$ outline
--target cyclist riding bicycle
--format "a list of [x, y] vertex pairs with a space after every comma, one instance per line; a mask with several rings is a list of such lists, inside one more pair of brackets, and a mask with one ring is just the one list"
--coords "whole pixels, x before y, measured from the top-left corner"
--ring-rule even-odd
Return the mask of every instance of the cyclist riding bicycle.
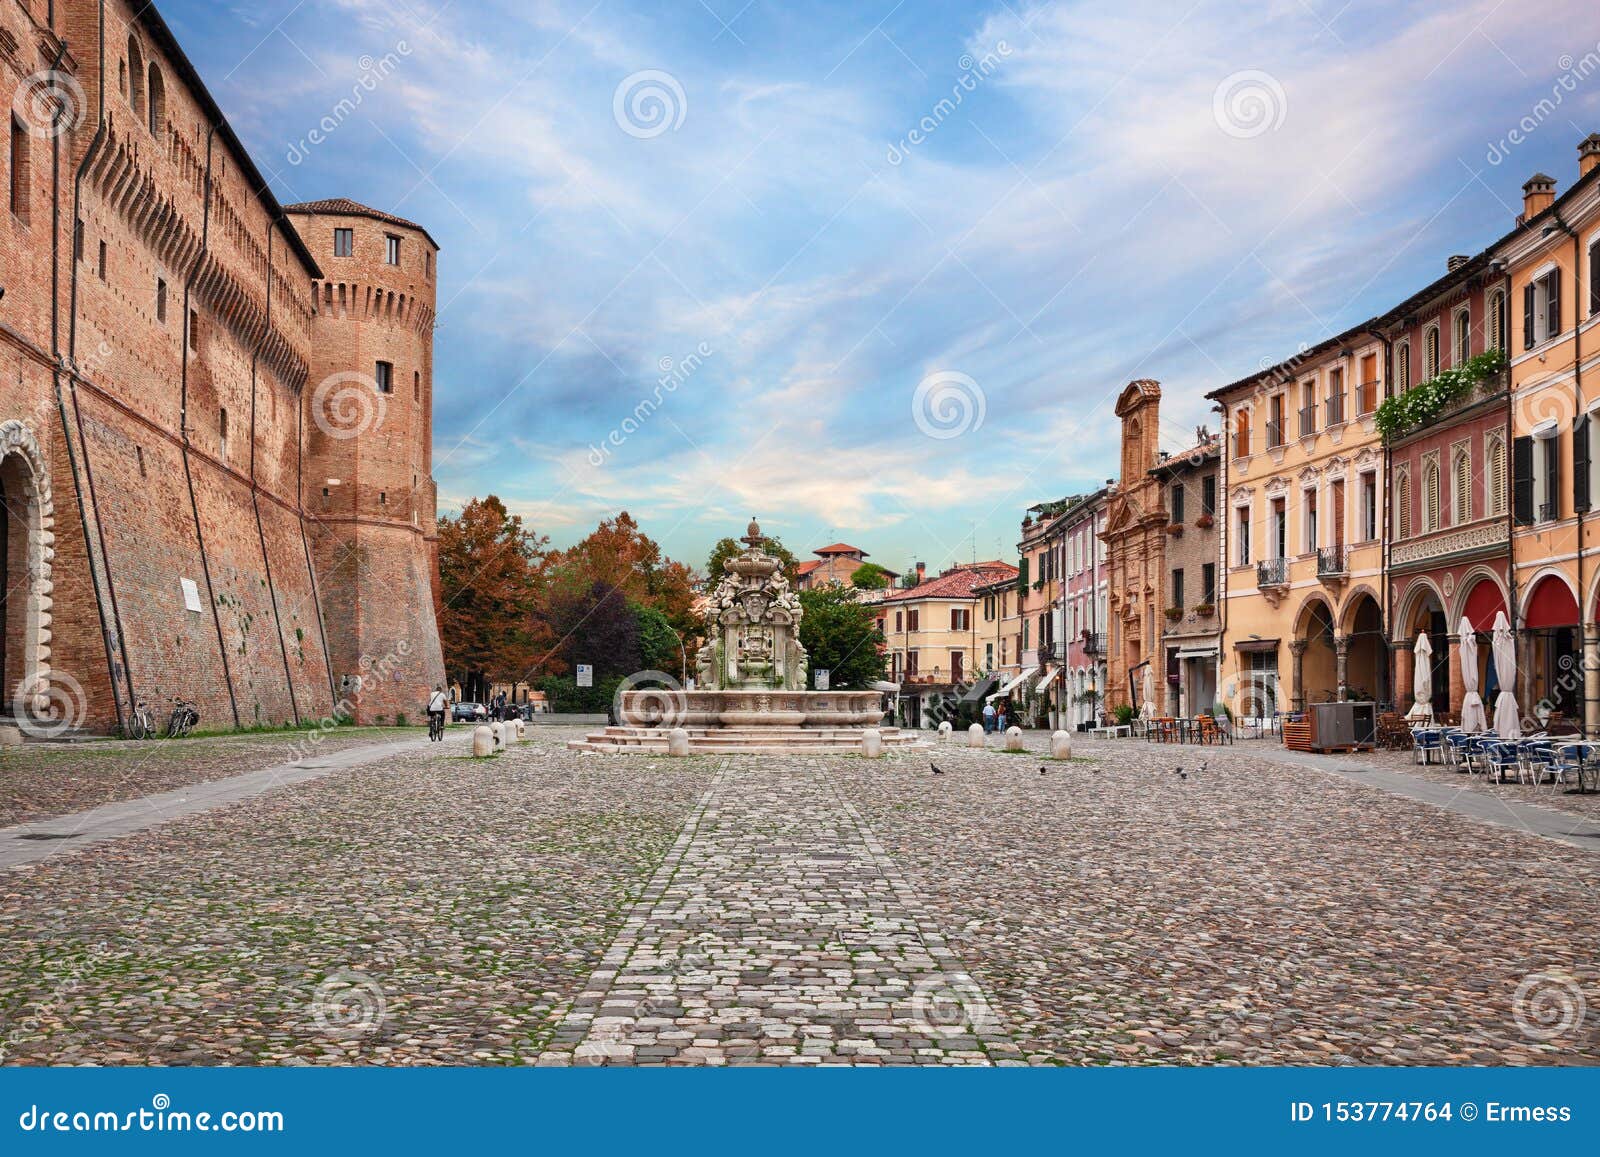
[[427, 712], [429, 719], [429, 736], [432, 741], [442, 741], [447, 700], [445, 693], [441, 685], [436, 687], [428, 699]]

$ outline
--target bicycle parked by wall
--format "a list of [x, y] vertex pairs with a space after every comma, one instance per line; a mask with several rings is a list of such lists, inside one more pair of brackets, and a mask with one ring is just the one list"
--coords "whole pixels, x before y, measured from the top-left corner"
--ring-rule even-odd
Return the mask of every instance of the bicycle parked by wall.
[[197, 707], [193, 704], [180, 698], [175, 698], [166, 734], [168, 738], [180, 738], [188, 736], [199, 721], [200, 717]]
[[152, 738], [156, 733], [156, 725], [154, 717], [147, 703], [141, 701], [137, 703], [130, 715], [128, 723], [128, 737], [137, 740], [144, 740]]

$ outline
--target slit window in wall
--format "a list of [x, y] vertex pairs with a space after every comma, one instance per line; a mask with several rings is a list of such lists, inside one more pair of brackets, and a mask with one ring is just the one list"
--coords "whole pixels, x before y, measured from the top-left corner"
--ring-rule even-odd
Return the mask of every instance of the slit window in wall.
[[153, 62], [149, 69], [148, 112], [148, 128], [152, 135], [161, 136], [165, 115], [165, 103], [164, 82], [161, 72]]
[[136, 446], [136, 456], [138, 471], [141, 478], [147, 477], [145, 458], [144, 452], [142, 446]]
[[74, 225], [74, 259], [77, 263], [84, 259], [84, 250], [85, 234], [83, 221], [79, 218]]
[[330, 488], [325, 486], [321, 490], [322, 509], [327, 512], [330, 508]]
[[334, 257], [349, 257], [353, 255], [353, 230], [348, 228], [335, 228], [334, 233]]
[[387, 506], [387, 501], [386, 492], [380, 491], [379, 500], [379, 506]]
[[225, 462], [228, 455], [228, 414], [226, 409], [222, 408], [219, 412], [219, 455]]
[[385, 235], [385, 264], [392, 266], [400, 266], [401, 237], [394, 235]]
[[157, 278], [156, 305], [156, 315], [158, 322], [165, 323], [167, 319], [167, 306], [168, 288], [165, 279]]
[[30, 160], [29, 135], [19, 117], [13, 115], [10, 122], [10, 206], [12, 213], [24, 222], [28, 219], [29, 199], [28, 192]]
[[420, 401], [420, 371], [414, 371], [413, 382], [414, 401]]
[[198, 335], [199, 321], [197, 309], [190, 309], [188, 323], [188, 345], [191, 352], [198, 349]]
[[378, 390], [382, 393], [388, 394], [393, 392], [393, 364], [379, 360], [376, 364], [375, 373], [375, 379]]
[[97, 276], [102, 282], [106, 282], [108, 278], [108, 255], [107, 244], [103, 239], [98, 246]]
[[425, 279], [431, 280], [433, 276], [433, 255], [431, 250], [425, 250]]

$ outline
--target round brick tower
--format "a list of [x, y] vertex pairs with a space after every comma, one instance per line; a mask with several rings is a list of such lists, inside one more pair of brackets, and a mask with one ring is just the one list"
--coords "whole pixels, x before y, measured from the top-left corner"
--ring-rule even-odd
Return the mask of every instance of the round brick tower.
[[313, 359], [302, 397], [303, 439], [302, 499], [312, 531], [312, 548], [336, 691], [347, 710], [362, 722], [421, 717], [429, 689], [445, 680], [437, 623], [436, 490], [431, 474], [432, 358], [438, 247], [422, 226], [347, 200], [333, 199], [286, 207], [325, 274], [313, 287]]

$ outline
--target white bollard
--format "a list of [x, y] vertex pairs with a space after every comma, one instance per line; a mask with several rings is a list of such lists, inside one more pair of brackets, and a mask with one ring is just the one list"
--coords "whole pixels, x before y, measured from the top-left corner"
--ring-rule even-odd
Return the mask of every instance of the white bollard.
[[985, 744], [984, 730], [981, 724], [975, 723], [968, 728], [967, 735], [967, 747], [972, 748], [983, 748]]
[[481, 724], [474, 728], [473, 735], [473, 757], [487, 757], [493, 754], [494, 748], [494, 739], [489, 727]]
[[862, 731], [861, 742], [861, 754], [867, 758], [880, 758], [883, 753], [883, 738], [880, 730], [873, 728], [869, 728]]
[[690, 741], [688, 732], [682, 727], [672, 729], [668, 735], [668, 756], [673, 757], [687, 757], [690, 753]]
[[1020, 752], [1024, 750], [1021, 727], [1013, 726], [1007, 729], [1005, 737], [1005, 749], [1010, 752]]
[[950, 739], [953, 731], [952, 724], [948, 721], [943, 721], [939, 724], [938, 731], [938, 741], [943, 744]]
[[497, 750], [502, 749], [505, 745], [505, 736], [504, 725], [499, 721], [495, 721], [490, 725], [490, 729], [493, 747]]
[[518, 717], [514, 722], [515, 732], [515, 737], [518, 742], [526, 742], [526, 723], [522, 718]]
[[1065, 760], [1072, 758], [1072, 744], [1070, 734], [1063, 730], [1057, 730], [1052, 734], [1050, 749], [1052, 758]]

